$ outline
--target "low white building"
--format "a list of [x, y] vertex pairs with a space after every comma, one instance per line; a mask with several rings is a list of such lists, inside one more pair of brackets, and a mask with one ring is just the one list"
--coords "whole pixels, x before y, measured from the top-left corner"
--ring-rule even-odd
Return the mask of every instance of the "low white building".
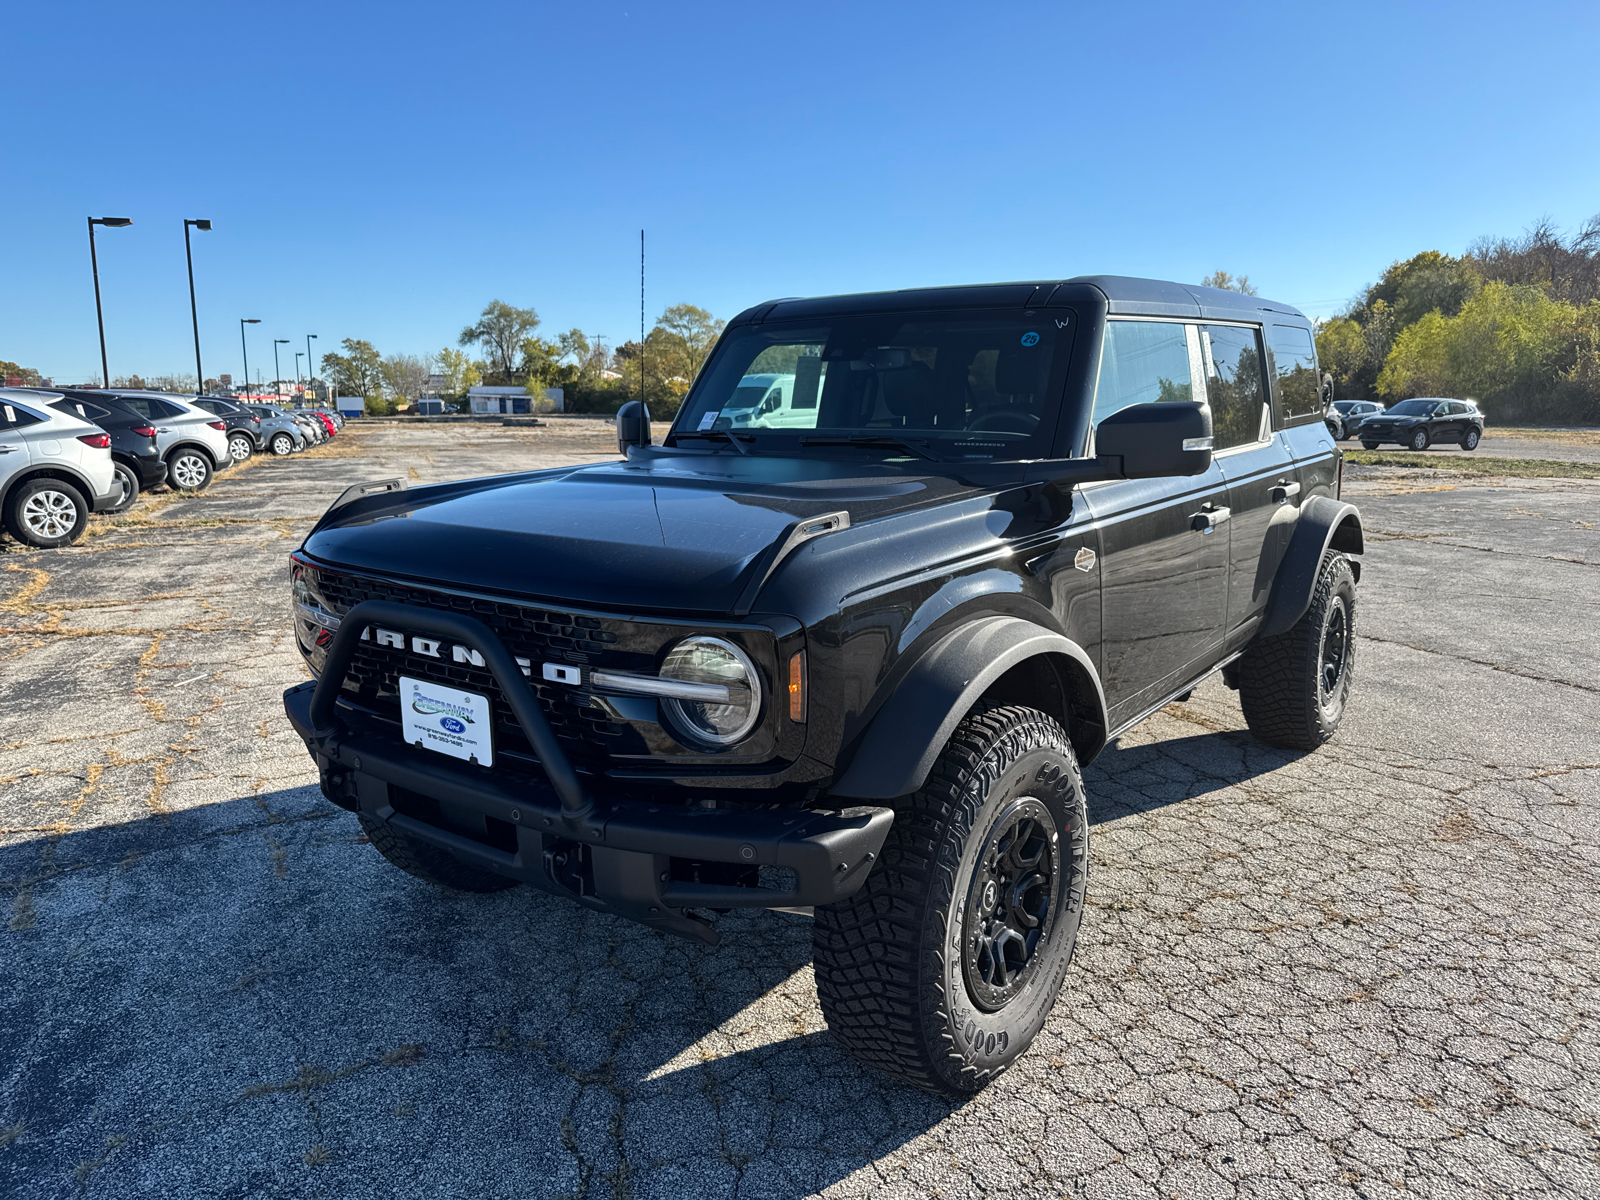
[[536, 397], [530, 395], [525, 387], [513, 386], [473, 386], [468, 389], [467, 397], [470, 405], [470, 411], [475, 414], [501, 414], [505, 415], [528, 414], [537, 411], [563, 412], [563, 390], [559, 388], [545, 388], [542, 400], [536, 404]]

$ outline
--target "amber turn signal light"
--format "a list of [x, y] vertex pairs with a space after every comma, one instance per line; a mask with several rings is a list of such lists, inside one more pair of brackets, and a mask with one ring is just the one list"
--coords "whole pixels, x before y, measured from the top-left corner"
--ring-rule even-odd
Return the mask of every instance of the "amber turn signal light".
[[792, 721], [803, 722], [805, 718], [805, 652], [801, 650], [792, 655], [789, 661], [788, 680], [788, 694], [789, 716]]

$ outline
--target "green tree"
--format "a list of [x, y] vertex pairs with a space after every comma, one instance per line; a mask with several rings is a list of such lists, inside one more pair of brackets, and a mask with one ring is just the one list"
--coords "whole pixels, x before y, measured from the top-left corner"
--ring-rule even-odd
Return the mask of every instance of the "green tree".
[[1253, 296], [1257, 295], [1257, 290], [1250, 282], [1247, 274], [1235, 278], [1228, 272], [1224, 270], [1218, 270], [1205, 277], [1201, 282], [1201, 286], [1216, 288], [1235, 291], [1245, 295]]
[[330, 352], [322, 356], [321, 366], [324, 377], [328, 379], [335, 395], [358, 396], [363, 399], [365, 410], [373, 415], [392, 411], [392, 406], [386, 402], [383, 392], [383, 360], [372, 344], [365, 340], [345, 338], [341, 343], [345, 353]]
[[446, 378], [444, 394], [454, 399], [464, 396], [469, 389], [482, 381], [484, 363], [471, 359], [466, 352], [456, 348], [447, 347], [438, 351], [434, 357], [440, 371]]
[[726, 326], [726, 322], [713, 316], [708, 310], [681, 302], [667, 308], [658, 319], [654, 333], [658, 332], [660, 346], [676, 360], [672, 365], [680, 369], [674, 373], [692, 384]]
[[19, 381], [15, 386], [34, 387], [44, 386], [48, 383], [37, 369], [23, 367], [15, 362], [0, 360], [0, 385], [6, 385], [8, 380], [15, 379]]
[[1335, 397], [1341, 399], [1349, 398], [1347, 389], [1353, 390], [1358, 374], [1366, 360], [1366, 348], [1361, 326], [1353, 319], [1339, 318], [1322, 324], [1317, 330], [1316, 343], [1318, 360], [1324, 370], [1333, 375], [1335, 382]]
[[535, 309], [515, 307], [497, 299], [487, 305], [476, 323], [463, 329], [458, 340], [460, 346], [480, 345], [488, 368], [486, 374], [503, 386], [509, 384], [517, 373], [518, 357], [525, 341], [540, 324], [540, 319]]

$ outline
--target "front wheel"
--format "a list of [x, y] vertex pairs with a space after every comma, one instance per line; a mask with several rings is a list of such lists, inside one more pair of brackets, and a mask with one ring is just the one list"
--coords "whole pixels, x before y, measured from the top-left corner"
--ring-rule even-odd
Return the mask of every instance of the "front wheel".
[[55, 548], [76, 542], [86, 526], [90, 509], [85, 499], [77, 488], [54, 478], [38, 478], [26, 482], [14, 488], [5, 505], [4, 522], [7, 530], [20, 541], [38, 548]]
[[206, 455], [196, 450], [184, 449], [175, 453], [168, 461], [168, 484], [180, 490], [197, 492], [208, 486], [213, 476], [212, 463]]
[[1077, 760], [1066, 734], [1047, 714], [1026, 707], [999, 707], [968, 715], [947, 743], [922, 789], [901, 801], [878, 864], [854, 898], [815, 910], [813, 969], [822, 1010], [833, 1035], [851, 1056], [925, 1090], [955, 1098], [977, 1093], [1026, 1051], [1052, 1010], [1072, 954], [1083, 912], [1088, 851], [1086, 802]]
[[1364, 449], [1369, 451], [1378, 450], [1380, 442], [1363, 440], [1362, 445]]
[[1410, 448], [1415, 451], [1423, 451], [1429, 447], [1430, 439], [1428, 431], [1424, 428], [1418, 428], [1411, 436], [1409, 442]]
[[1356, 586], [1350, 563], [1342, 554], [1331, 553], [1323, 560], [1309, 609], [1287, 632], [1256, 641], [1239, 661], [1238, 677], [1241, 706], [1250, 731], [1264, 742], [1286, 749], [1314, 750], [1333, 736], [1340, 723], [1354, 678]]
[[1472, 451], [1476, 449], [1479, 443], [1481, 436], [1480, 432], [1476, 427], [1470, 426], [1462, 438], [1460, 444], [1463, 449], [1468, 451]]

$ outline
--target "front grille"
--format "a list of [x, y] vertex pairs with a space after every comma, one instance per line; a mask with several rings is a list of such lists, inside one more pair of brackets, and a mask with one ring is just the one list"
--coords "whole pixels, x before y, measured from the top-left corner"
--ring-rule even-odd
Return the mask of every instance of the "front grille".
[[[494, 630], [512, 654], [531, 662], [531, 684], [554, 735], [578, 768], [599, 771], [610, 754], [647, 754], [646, 742], [632, 725], [614, 720], [579, 691], [541, 679], [540, 664], [552, 661], [654, 673], [659, 631], [627, 622], [427, 590], [315, 568], [306, 568], [309, 581], [332, 612], [341, 616], [361, 600], [380, 600], [470, 615]], [[346, 696], [367, 712], [399, 724], [399, 678], [404, 674], [487, 696], [493, 711], [497, 762], [506, 755], [508, 766], [533, 768], [534, 752], [493, 676], [487, 669], [362, 642], [342, 683]]]

